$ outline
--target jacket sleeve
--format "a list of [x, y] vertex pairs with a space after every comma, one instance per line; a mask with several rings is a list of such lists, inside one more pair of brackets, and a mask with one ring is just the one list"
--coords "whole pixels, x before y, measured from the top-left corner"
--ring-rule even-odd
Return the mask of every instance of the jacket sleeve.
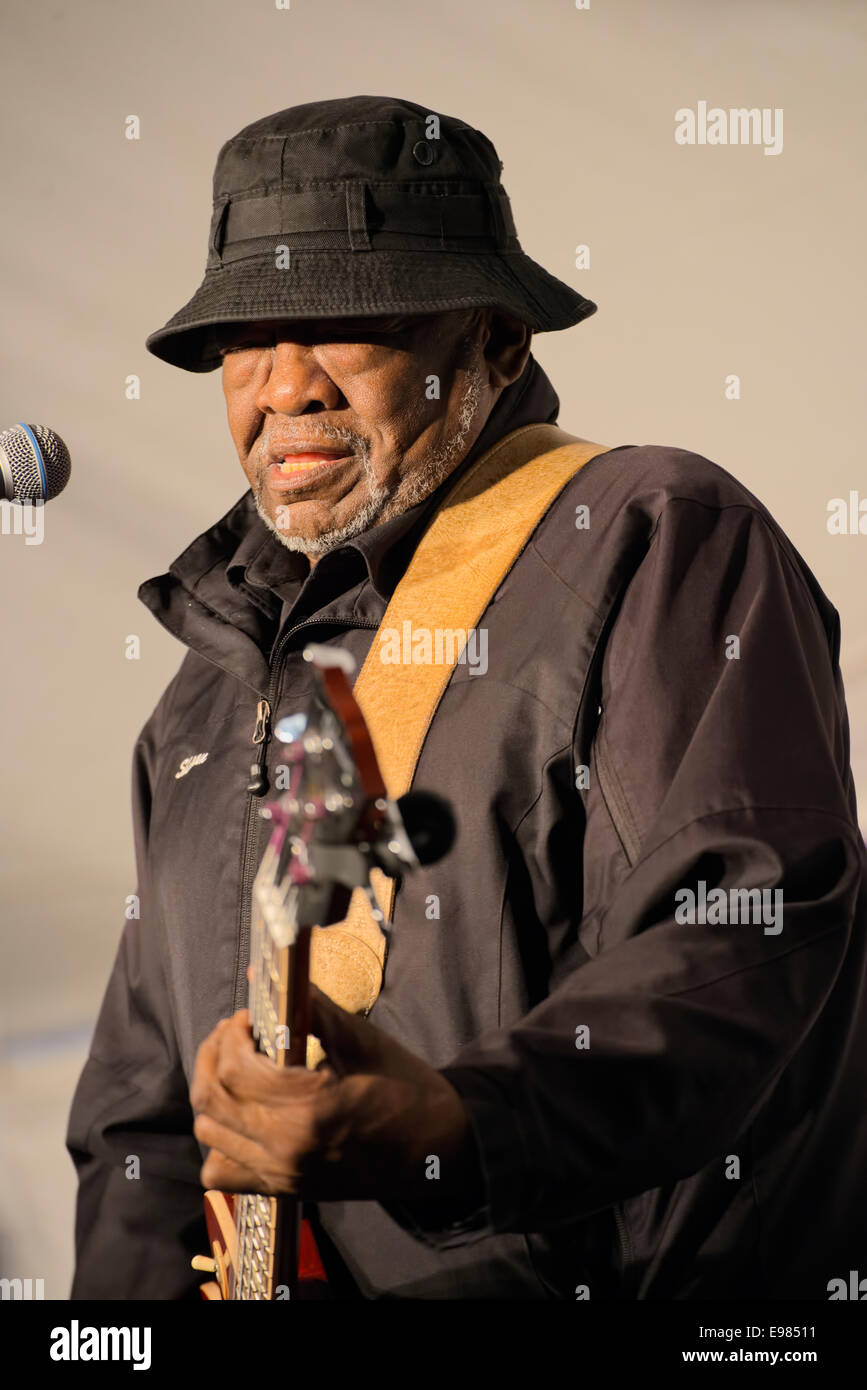
[[126, 921], [85, 1066], [74, 1095], [66, 1139], [79, 1179], [75, 1232], [76, 1264], [71, 1299], [176, 1299], [195, 1295], [202, 1278], [189, 1268], [192, 1254], [208, 1252], [199, 1176], [203, 1156], [192, 1132], [193, 1118], [175, 1036], [169, 991], [164, 977], [162, 932], [152, 912], [147, 859], [151, 785], [148, 725], [137, 744], [133, 765], [133, 815], [140, 917]]
[[[825, 1006], [847, 950], [863, 863], [850, 780], [845, 706], [836, 658], [838, 618], [828, 604], [822, 617], [810, 581], [760, 512], [746, 506], [711, 507], [675, 499], [664, 509], [642, 560], [631, 577], [601, 656], [601, 715], [590, 750], [574, 746], [572, 756], [591, 767], [582, 858], [585, 905], [576, 943], [554, 964], [550, 994], [514, 1026], [480, 1036], [442, 1070], [468, 1107], [487, 1187], [484, 1206], [443, 1228], [426, 1219], [423, 1206], [386, 1209], [427, 1243], [443, 1249], [498, 1232], [549, 1231], [637, 1194], [687, 1178], [736, 1144]], [[768, 919], [783, 894], [777, 921], [689, 924], [689, 889], [700, 917], [701, 884], [710, 889], [769, 889]]]

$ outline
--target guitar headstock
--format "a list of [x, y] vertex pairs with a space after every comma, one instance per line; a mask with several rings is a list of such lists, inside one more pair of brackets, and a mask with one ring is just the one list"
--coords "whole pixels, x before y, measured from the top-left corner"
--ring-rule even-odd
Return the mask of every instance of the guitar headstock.
[[373, 911], [380, 921], [382, 916], [368, 886], [373, 847], [384, 839], [407, 868], [417, 862], [410, 841], [388, 799], [368, 730], [352, 692], [353, 659], [341, 649], [312, 645], [303, 652], [315, 669], [316, 686], [305, 710], [277, 721], [274, 735], [284, 744], [285, 788], [278, 800], [266, 803], [260, 813], [273, 825], [269, 843], [253, 888], [254, 904], [261, 911], [265, 926], [277, 947], [291, 945], [300, 926], [324, 926], [344, 918], [353, 887], [368, 890]]
[[[446, 854], [454, 838], [454, 822], [449, 806], [431, 793], [409, 792], [396, 801], [388, 798], [369, 732], [353, 693], [354, 660], [340, 648], [311, 645], [302, 653], [315, 670], [314, 691], [305, 709], [277, 722], [274, 735], [283, 743], [287, 785], [278, 799], [268, 802], [259, 813], [271, 823], [271, 835], [252, 889], [249, 998], [252, 1029], [262, 1049], [281, 1061], [286, 1049], [291, 971], [285, 958], [308, 928], [326, 926], [344, 920], [355, 888], [366, 893], [372, 916], [387, 937], [389, 927], [372, 889], [370, 874], [373, 866], [393, 878]], [[296, 1043], [304, 1022], [299, 1016], [293, 1029]]]

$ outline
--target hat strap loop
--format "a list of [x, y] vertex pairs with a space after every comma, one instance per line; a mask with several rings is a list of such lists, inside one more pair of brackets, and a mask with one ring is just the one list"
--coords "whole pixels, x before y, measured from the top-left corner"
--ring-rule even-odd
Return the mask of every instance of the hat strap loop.
[[209, 264], [222, 262], [222, 251], [230, 203], [228, 198], [222, 204], [215, 207], [212, 218], [208, 249], [209, 253], [208, 260]]
[[[488, 200], [497, 248], [501, 250], [507, 247], [509, 239], [509, 226], [506, 219], [505, 211], [502, 200], [503, 192], [497, 183], [489, 183], [484, 186]], [[514, 233], [514, 223], [510, 228]], [[511, 224], [511, 212], [508, 219]]]
[[347, 180], [345, 184], [346, 212], [350, 248], [354, 251], [371, 251], [372, 249], [367, 222], [366, 203], [367, 185], [364, 181]]

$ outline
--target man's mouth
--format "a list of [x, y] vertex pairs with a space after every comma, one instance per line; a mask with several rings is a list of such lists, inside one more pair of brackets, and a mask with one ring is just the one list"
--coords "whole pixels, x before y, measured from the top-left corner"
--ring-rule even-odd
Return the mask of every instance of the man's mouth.
[[277, 490], [284, 490], [316, 481], [336, 466], [354, 457], [352, 453], [328, 450], [309, 451], [289, 453], [270, 462], [267, 471], [269, 485]]

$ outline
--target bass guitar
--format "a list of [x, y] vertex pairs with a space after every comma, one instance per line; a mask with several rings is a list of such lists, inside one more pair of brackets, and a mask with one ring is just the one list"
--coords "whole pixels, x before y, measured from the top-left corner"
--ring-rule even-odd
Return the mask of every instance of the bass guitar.
[[[310, 645], [302, 655], [313, 665], [315, 688], [306, 710], [279, 720], [273, 733], [284, 745], [289, 784], [277, 800], [265, 803], [259, 814], [269, 822], [271, 834], [252, 888], [248, 1007], [252, 1033], [259, 1050], [279, 1067], [308, 1065], [310, 931], [344, 921], [354, 889], [362, 890], [387, 944], [389, 927], [373, 893], [371, 868], [396, 878], [447, 853], [454, 836], [454, 821], [447, 803], [430, 793], [411, 791], [396, 801], [388, 799], [367, 725], [352, 692], [353, 658], [339, 648]], [[271, 1300], [328, 1297], [327, 1281], [309, 1222], [303, 1218], [300, 1201], [292, 1196], [205, 1192], [205, 1215], [211, 1254], [193, 1258], [193, 1268], [214, 1276], [201, 1286], [205, 1300]]]

